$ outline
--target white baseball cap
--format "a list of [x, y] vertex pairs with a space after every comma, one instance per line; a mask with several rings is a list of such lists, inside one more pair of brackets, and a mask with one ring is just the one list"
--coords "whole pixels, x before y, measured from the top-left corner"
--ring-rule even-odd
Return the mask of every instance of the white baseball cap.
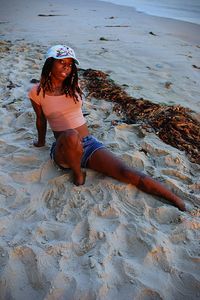
[[73, 58], [76, 64], [79, 65], [79, 61], [76, 59], [74, 50], [71, 48], [65, 45], [55, 45], [48, 49], [47, 53], [46, 54], [46, 59], [52, 57], [56, 59]]

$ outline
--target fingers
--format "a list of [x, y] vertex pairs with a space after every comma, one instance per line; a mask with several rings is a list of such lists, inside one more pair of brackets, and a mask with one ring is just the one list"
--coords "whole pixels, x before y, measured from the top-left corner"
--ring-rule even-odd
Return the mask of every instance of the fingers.
[[35, 147], [41, 147], [45, 146], [45, 142], [42, 142], [34, 141], [33, 144]]

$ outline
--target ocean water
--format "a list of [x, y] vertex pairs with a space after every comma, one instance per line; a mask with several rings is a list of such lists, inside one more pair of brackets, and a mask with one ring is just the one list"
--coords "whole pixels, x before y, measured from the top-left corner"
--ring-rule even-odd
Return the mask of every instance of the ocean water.
[[143, 12], [147, 14], [161, 17], [165, 17], [173, 19], [185, 21], [193, 23], [198, 24], [200, 25], [200, 0], [106, 0], [106, 2], [111, 2], [116, 4], [134, 7], [137, 11]]

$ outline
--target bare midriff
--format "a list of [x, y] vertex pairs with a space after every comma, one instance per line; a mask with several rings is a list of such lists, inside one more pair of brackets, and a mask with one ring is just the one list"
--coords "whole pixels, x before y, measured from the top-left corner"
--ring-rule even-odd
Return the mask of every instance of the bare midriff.
[[[81, 139], [82, 138], [83, 138], [89, 135], [90, 134], [87, 126], [86, 123], [84, 124], [79, 127], [73, 129], [76, 130], [79, 134]], [[55, 138], [57, 139], [61, 134], [65, 132], [65, 131], [53, 131], [54, 135]], [[70, 129], [65, 130], [67, 131], [68, 130]]]

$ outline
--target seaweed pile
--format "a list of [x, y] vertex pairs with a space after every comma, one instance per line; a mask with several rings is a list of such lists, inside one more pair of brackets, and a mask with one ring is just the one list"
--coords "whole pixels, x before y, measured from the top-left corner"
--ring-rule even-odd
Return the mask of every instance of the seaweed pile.
[[114, 81], [109, 78], [108, 74], [101, 71], [91, 69], [83, 70], [80, 69], [79, 72], [84, 81], [84, 85], [88, 93], [87, 97], [92, 97], [109, 101], [115, 102], [113, 110], [123, 117], [126, 123], [131, 124], [136, 123], [140, 123], [147, 128], [152, 128], [162, 141], [185, 152], [187, 155], [190, 161], [200, 164], [200, 123], [192, 115], [190, 110], [179, 105], [170, 106], [153, 103], [151, 101], [141, 98], [138, 99], [130, 96], [122, 87], [114, 83]]

